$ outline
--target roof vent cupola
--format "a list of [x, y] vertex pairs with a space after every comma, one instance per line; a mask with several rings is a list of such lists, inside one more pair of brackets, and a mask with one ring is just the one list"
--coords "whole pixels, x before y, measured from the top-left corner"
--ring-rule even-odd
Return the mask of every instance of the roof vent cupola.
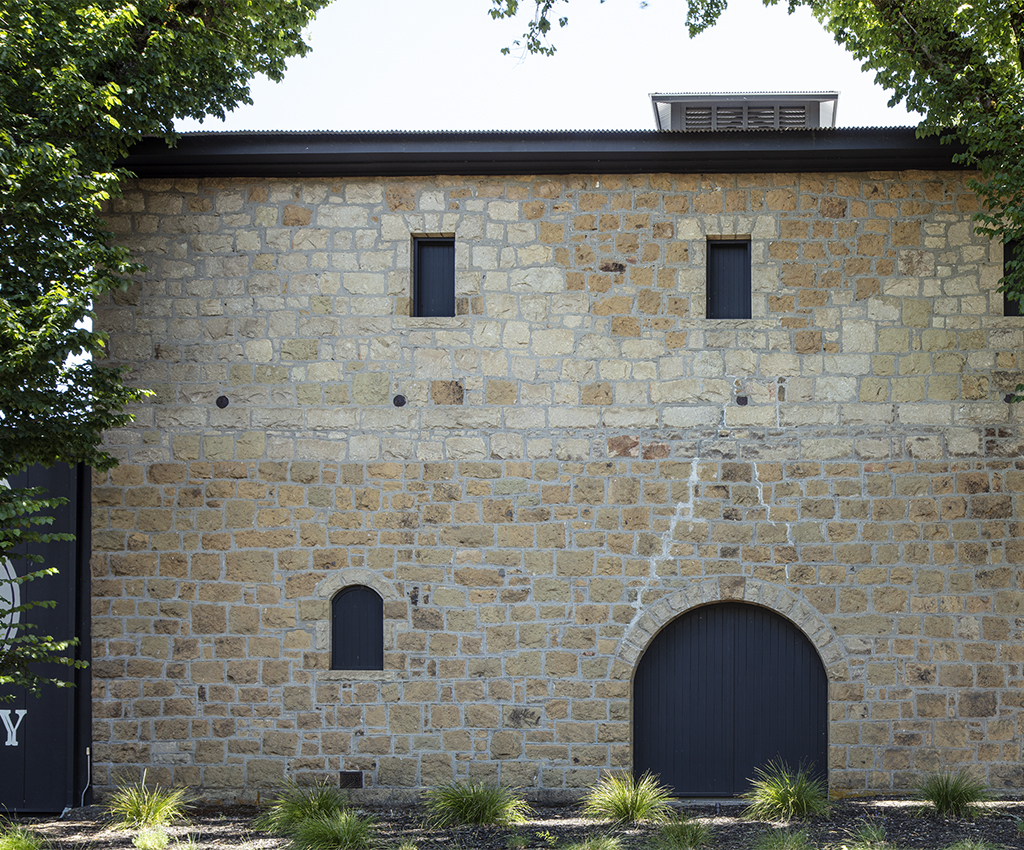
[[770, 92], [766, 93], [710, 93], [650, 94], [658, 130], [686, 131], [690, 132], [709, 131], [767, 129], [802, 129], [835, 126], [838, 92]]

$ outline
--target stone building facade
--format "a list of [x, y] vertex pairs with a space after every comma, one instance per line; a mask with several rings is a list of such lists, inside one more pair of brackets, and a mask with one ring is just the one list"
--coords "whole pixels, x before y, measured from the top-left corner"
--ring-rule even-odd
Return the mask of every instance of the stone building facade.
[[[111, 204], [108, 224], [149, 266], [139, 283], [97, 305], [98, 324], [110, 334], [110, 358], [153, 392], [131, 427], [108, 435], [121, 466], [94, 478], [94, 781], [102, 788], [127, 771], [246, 798], [282, 780], [357, 771], [369, 796], [397, 796], [455, 778], [494, 779], [541, 796], [570, 795], [608, 769], [632, 768], [633, 673], [654, 636], [683, 613], [729, 599], [776, 611], [813, 642], [828, 676], [828, 780], [835, 795], [905, 789], [922, 770], [970, 765], [996, 789], [1021, 789], [1024, 469], [1017, 411], [1005, 398], [1020, 378], [1024, 319], [1002, 316], [1002, 246], [972, 232], [969, 175], [957, 170], [889, 170], [883, 144], [862, 171], [810, 166], [771, 173], [656, 171], [555, 173], [552, 166], [452, 177], [410, 163], [386, 176], [196, 176], [142, 176]], [[331, 670], [331, 598], [351, 585], [373, 588], [383, 601], [383, 670]], [[412, 237], [454, 235], [456, 317], [410, 316]], [[752, 318], [705, 318], [706, 254], [715, 239], [750, 240]]]

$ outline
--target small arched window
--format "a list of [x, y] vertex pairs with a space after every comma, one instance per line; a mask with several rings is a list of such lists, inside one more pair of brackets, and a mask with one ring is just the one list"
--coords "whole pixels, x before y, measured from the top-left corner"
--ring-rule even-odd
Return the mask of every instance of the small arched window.
[[383, 599], [370, 587], [356, 585], [341, 589], [332, 599], [332, 649], [331, 670], [383, 670]]

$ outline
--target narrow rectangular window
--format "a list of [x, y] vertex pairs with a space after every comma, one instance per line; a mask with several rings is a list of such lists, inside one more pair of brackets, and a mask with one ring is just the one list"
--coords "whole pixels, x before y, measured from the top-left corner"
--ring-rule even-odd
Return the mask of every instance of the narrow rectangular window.
[[749, 319], [752, 315], [751, 282], [751, 246], [749, 241], [729, 240], [715, 240], [707, 242], [707, 268], [706, 317], [710, 319]]
[[[1024, 257], [1018, 258], [1016, 257], [1018, 246], [1017, 240], [1012, 240], [1004, 243], [1003, 273], [1004, 277], [1010, 272], [1009, 264], [1024, 261]], [[1005, 291], [1002, 293], [1003, 299], [1003, 315], [1009, 317], [1018, 317], [1022, 316], [1022, 310], [1021, 303], [1017, 300], [1010, 297]]]
[[415, 238], [413, 244], [413, 315], [419, 317], [455, 317], [455, 242], [453, 238]]

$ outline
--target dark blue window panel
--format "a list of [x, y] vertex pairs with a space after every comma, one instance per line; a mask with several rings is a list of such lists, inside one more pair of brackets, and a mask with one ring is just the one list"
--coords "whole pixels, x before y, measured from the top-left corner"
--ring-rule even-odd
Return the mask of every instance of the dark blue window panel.
[[414, 240], [413, 263], [413, 283], [414, 315], [418, 317], [455, 317], [455, 244], [454, 239], [419, 238]]
[[363, 586], [350, 586], [339, 591], [332, 600], [332, 658], [331, 669], [342, 670], [383, 670], [383, 600], [374, 590]]
[[[1011, 263], [1015, 263], [1024, 260], [1024, 257], [1017, 258], [1018, 240], [1011, 240], [1004, 244], [1003, 276], [1009, 272]], [[1022, 308], [1020, 302], [1009, 297], [1007, 293], [1003, 291], [1003, 316], [1022, 316]]]
[[751, 319], [751, 272], [750, 243], [746, 241], [708, 241], [707, 246], [707, 300], [706, 317], [710, 319]]

